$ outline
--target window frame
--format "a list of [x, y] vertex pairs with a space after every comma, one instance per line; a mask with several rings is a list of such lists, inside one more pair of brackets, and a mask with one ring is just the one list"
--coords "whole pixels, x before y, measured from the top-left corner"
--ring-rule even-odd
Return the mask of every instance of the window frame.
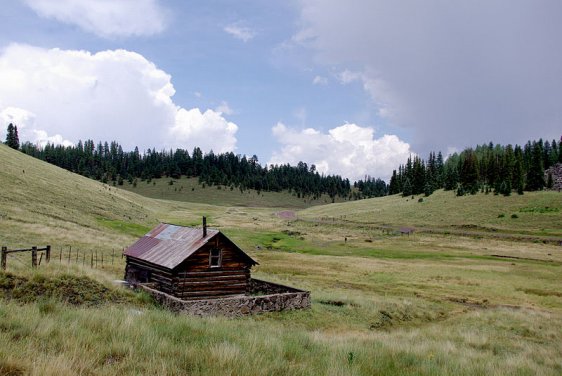
[[[210, 249], [209, 254], [209, 268], [218, 268], [222, 267], [222, 249], [221, 249], [217, 247], [214, 247]], [[213, 255], [213, 251], [218, 251], [218, 255]], [[216, 264], [212, 264], [214, 260], [216, 260]]]

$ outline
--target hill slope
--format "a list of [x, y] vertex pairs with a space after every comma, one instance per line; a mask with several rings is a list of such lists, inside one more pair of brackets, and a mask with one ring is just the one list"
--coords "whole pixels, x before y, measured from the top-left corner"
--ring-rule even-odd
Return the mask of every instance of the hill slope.
[[[332, 200], [325, 194], [315, 200], [311, 197], [301, 198], [286, 191], [280, 192], [269, 192], [263, 191], [259, 193], [255, 190], [249, 189], [242, 192], [238, 189], [222, 186], [210, 186], [198, 183], [198, 178], [189, 178], [183, 177], [179, 179], [164, 178], [141, 181], [135, 186], [125, 181], [121, 188], [147, 197], [184, 202], [207, 204], [225, 206], [286, 208], [303, 209], [311, 206], [327, 204]], [[335, 197], [336, 202], [343, 202], [343, 198]]]
[[443, 233], [459, 231], [464, 232], [480, 232], [500, 233], [525, 236], [536, 236], [548, 238], [562, 238], [562, 194], [558, 192], [527, 192], [523, 195], [513, 195], [508, 197], [480, 194], [457, 197], [454, 192], [441, 190], [428, 197], [418, 196], [414, 198], [397, 195], [340, 204], [333, 204], [310, 208], [299, 212], [299, 219], [310, 221], [319, 221], [369, 225], [394, 228], [412, 226], [431, 231], [438, 231]]
[[0, 236], [0, 243], [12, 246], [30, 246], [29, 242], [40, 243], [56, 241], [60, 243], [81, 244], [95, 244], [101, 237], [104, 241], [119, 244], [127, 241], [127, 237], [120, 236], [118, 232], [106, 232], [108, 225], [129, 225], [129, 232], [137, 233], [135, 225], [141, 230], [157, 222], [150, 200], [128, 192], [116, 189], [72, 173], [13, 150], [4, 145], [0, 145], [0, 158], [2, 165], [0, 172], [0, 221], [3, 230]]

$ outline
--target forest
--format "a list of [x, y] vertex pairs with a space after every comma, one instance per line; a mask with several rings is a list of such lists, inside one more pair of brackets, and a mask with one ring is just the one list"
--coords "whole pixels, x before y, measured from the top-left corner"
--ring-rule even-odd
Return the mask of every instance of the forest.
[[437, 189], [456, 190], [456, 195], [474, 194], [478, 192], [508, 195], [515, 191], [520, 194], [552, 187], [552, 176], [544, 177], [544, 171], [554, 164], [562, 162], [562, 141], [529, 141], [523, 146], [484, 144], [452, 154], [445, 159], [442, 153], [431, 152], [426, 160], [416, 155], [410, 156], [406, 162], [393, 171], [389, 185], [382, 179], [368, 176], [353, 183], [353, 190], [349, 179], [336, 175], [325, 175], [318, 172], [315, 165], [299, 162], [295, 167], [288, 164], [261, 166], [256, 155], [249, 158], [232, 152], [216, 154], [211, 151], [205, 154], [196, 146], [191, 153], [183, 149], [158, 151], [154, 148], [141, 153], [137, 147], [127, 153], [117, 141], [96, 143], [92, 140], [81, 141], [72, 146], [48, 144], [43, 147], [28, 142], [20, 143], [16, 126], [10, 124], [7, 129], [6, 144], [27, 154], [81, 175], [107, 183], [112, 182], [122, 186], [125, 180], [134, 185], [138, 182], [165, 177], [176, 179], [182, 176], [198, 177], [200, 184], [229, 186], [242, 192], [248, 189], [277, 192], [286, 190], [300, 197], [318, 198], [325, 193], [334, 201], [336, 197], [353, 200], [397, 194], [408, 196], [422, 194], [429, 196]]
[[281, 191], [286, 190], [300, 197], [312, 197], [316, 199], [326, 193], [333, 201], [337, 197], [348, 198], [351, 193], [350, 181], [339, 176], [319, 174], [315, 166], [300, 162], [295, 167], [288, 164], [265, 166], [260, 165], [256, 155], [249, 158], [231, 152], [220, 154], [202, 152], [200, 148], [195, 147], [191, 154], [186, 150], [180, 149], [165, 151], [150, 149], [141, 154], [137, 147], [131, 152], [125, 152], [120, 144], [114, 141], [95, 144], [91, 139], [72, 146], [67, 146], [48, 144], [42, 148], [28, 142], [22, 143], [20, 150], [27, 154], [81, 175], [107, 183], [114, 182], [118, 185], [123, 185], [125, 179], [135, 186], [139, 179], [143, 181], [165, 177], [176, 179], [182, 176], [198, 177], [200, 183], [210, 186], [216, 185], [229, 186], [243, 192], [249, 188], [259, 191]]
[[536, 191], [545, 188], [552, 188], [553, 183], [552, 175], [544, 176], [545, 170], [557, 163], [562, 163], [562, 141], [557, 143], [554, 139], [550, 142], [540, 139], [536, 141], [529, 141], [522, 147], [518, 145], [513, 146], [509, 144], [505, 146], [491, 143], [480, 145], [475, 148], [468, 148], [459, 153], [454, 153], [445, 160], [441, 152], [430, 154], [428, 159], [424, 160], [417, 156], [408, 158], [406, 164], [399, 166], [398, 171], [394, 170], [389, 185], [389, 194], [396, 194], [400, 193], [404, 196], [423, 194], [428, 196], [436, 189], [456, 190], [457, 195], [474, 194], [478, 192], [501, 194], [507, 196], [514, 191], [521, 195], [526, 191]]

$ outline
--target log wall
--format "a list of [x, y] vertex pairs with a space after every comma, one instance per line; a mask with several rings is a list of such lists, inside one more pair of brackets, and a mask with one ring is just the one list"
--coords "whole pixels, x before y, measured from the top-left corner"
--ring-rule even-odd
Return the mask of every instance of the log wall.
[[[157, 282], [158, 290], [184, 300], [240, 295], [249, 293], [250, 269], [251, 265], [246, 257], [236, 250], [236, 246], [220, 233], [217, 236], [191, 255], [181, 264], [173, 270], [169, 269], [131, 257], [127, 257], [127, 263], [125, 279], [131, 282]], [[210, 267], [210, 253], [213, 248], [221, 248], [221, 262], [219, 267]], [[140, 277], [135, 281], [135, 275]]]

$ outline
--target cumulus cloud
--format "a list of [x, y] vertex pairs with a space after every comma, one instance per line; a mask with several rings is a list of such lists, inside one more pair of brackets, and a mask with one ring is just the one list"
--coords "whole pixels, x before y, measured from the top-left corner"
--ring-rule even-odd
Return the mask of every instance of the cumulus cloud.
[[[22, 130], [19, 139], [40, 143], [46, 140], [53, 142], [76, 142], [80, 139], [117, 140], [128, 150], [138, 145], [140, 149], [176, 146], [188, 149], [199, 146], [205, 151], [235, 149], [237, 126], [225, 120], [220, 113], [210, 110], [202, 112], [198, 109], [185, 109], [178, 106], [172, 100], [175, 90], [171, 82], [171, 76], [137, 53], [124, 50], [114, 50], [102, 51], [94, 54], [84, 51], [49, 49], [13, 44], [0, 53], [0, 113], [4, 122], [12, 118]], [[209, 135], [209, 140], [204, 140], [205, 135]]]
[[166, 11], [154, 0], [27, 0], [23, 1], [40, 16], [47, 18], [52, 18], [64, 23], [76, 25], [84, 30], [105, 38], [116, 37], [143, 36], [156, 34], [162, 32], [166, 25]]
[[235, 38], [243, 41], [244, 42], [248, 42], [256, 36], [256, 32], [248, 27], [242, 26], [237, 23], [236, 23], [225, 26], [223, 30]]
[[181, 109], [177, 111], [175, 125], [170, 129], [170, 133], [174, 140], [178, 140], [173, 145], [177, 147], [182, 147], [187, 141], [194, 146], [198, 146], [203, 150], [208, 152], [212, 150], [216, 153], [222, 153], [235, 150], [236, 146], [236, 141], [235, 134], [238, 129], [237, 125], [226, 120], [220, 113], [211, 110], [207, 110], [203, 114], [198, 108], [189, 110]]
[[379, 138], [375, 138], [375, 131], [369, 127], [362, 127], [355, 124], [347, 124], [331, 129], [326, 134], [312, 128], [298, 130], [290, 128], [279, 122], [272, 130], [274, 136], [281, 145], [281, 149], [273, 152], [269, 164], [281, 164], [286, 163], [295, 164], [302, 161], [315, 165], [318, 171], [327, 174], [337, 174], [352, 180], [363, 179], [366, 175], [383, 178], [388, 182], [393, 169], [406, 160], [411, 153], [409, 144], [402, 141], [395, 135], [384, 135]]
[[290, 41], [313, 52], [315, 62], [339, 69], [342, 73], [337, 77], [342, 84], [360, 82], [379, 108], [379, 114], [396, 125], [413, 129], [416, 149], [425, 151], [455, 145], [461, 148], [488, 141], [521, 143], [533, 138], [559, 138], [562, 115], [562, 49], [562, 3], [554, 1], [535, 2], [503, 0], [465, 2], [461, 4], [434, 0], [419, 2], [404, 2], [373, 0], [358, 0], [350, 3], [336, 0], [300, 0], [302, 27]]
[[18, 127], [18, 134], [21, 142], [29, 141], [40, 146], [44, 146], [48, 143], [66, 146], [70, 146], [74, 144], [70, 141], [65, 139], [59, 134], [49, 136], [46, 131], [34, 128], [36, 115], [33, 113], [24, 109], [15, 107], [5, 107], [0, 113], [0, 129], [5, 129], [10, 122]]

